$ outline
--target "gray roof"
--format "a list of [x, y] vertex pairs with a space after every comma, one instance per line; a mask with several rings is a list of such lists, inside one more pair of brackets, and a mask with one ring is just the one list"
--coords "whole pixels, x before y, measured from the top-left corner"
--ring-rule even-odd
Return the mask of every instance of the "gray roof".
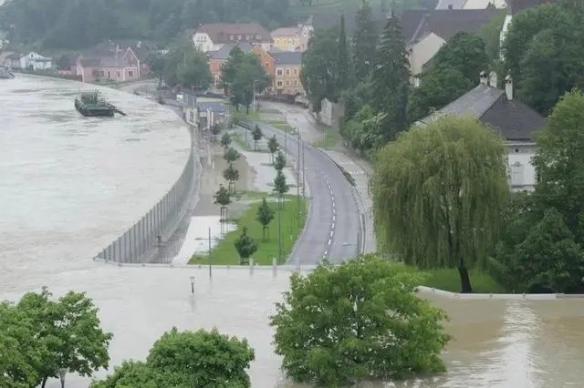
[[281, 52], [273, 52], [272, 55], [273, 56], [275, 65], [300, 65], [302, 61], [302, 52], [289, 52], [283, 51]]
[[196, 105], [198, 110], [203, 111], [204, 109], [204, 111], [208, 110], [214, 113], [225, 113], [226, 111], [224, 104], [220, 102], [197, 102]]
[[229, 60], [229, 55], [232, 49], [237, 46], [244, 52], [249, 52], [255, 46], [250, 43], [241, 42], [243, 43], [225, 44], [220, 50], [212, 51], [208, 52], [209, 59], [218, 60]]
[[418, 41], [430, 33], [434, 33], [445, 40], [447, 40], [459, 32], [473, 32], [479, 30], [501, 11], [493, 8], [486, 9], [455, 9], [451, 10], [447, 9], [429, 10], [408, 10], [403, 12], [400, 16], [400, 23], [402, 27], [402, 32], [406, 43], [412, 44]]
[[532, 133], [543, 128], [546, 122], [545, 118], [529, 107], [516, 99], [508, 100], [505, 91], [482, 84], [481, 84], [451, 103], [418, 122], [424, 124], [432, 122], [445, 115], [466, 116], [471, 116], [496, 129], [509, 141], [532, 141]]
[[435, 9], [438, 10], [447, 10], [451, 5], [451, 8], [455, 10], [459, 9], [463, 9], [464, 6], [467, 1], [468, 0], [439, 0], [439, 1]]

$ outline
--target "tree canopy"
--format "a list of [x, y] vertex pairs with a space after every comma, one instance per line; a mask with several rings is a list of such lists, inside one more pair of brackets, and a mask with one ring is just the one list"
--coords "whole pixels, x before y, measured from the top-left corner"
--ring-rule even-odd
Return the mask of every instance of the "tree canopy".
[[132, 387], [157, 388], [162, 387], [206, 387], [229, 388], [251, 388], [251, 381], [246, 371], [255, 357], [254, 350], [248, 345], [247, 340], [220, 334], [215, 328], [211, 331], [200, 330], [195, 332], [187, 331], [180, 332], [175, 327], [158, 339], [150, 350], [146, 362], [126, 361], [104, 380], [92, 382], [91, 388], [109, 388]]
[[418, 373], [439, 372], [445, 370], [439, 354], [450, 338], [443, 331], [441, 324], [446, 318], [445, 314], [427, 301], [417, 297], [413, 291], [423, 280], [421, 275], [408, 270], [402, 265], [380, 258], [368, 256], [355, 259], [339, 266], [326, 263], [320, 265], [309, 275], [293, 274], [290, 281], [290, 290], [284, 293], [284, 301], [276, 305], [276, 313], [271, 319], [271, 324], [275, 329], [274, 341], [277, 354], [283, 356], [282, 367], [288, 376], [297, 381], [315, 383], [319, 386], [336, 387], [349, 385], [363, 379], [399, 379]]
[[584, 140], [582, 128], [584, 117], [584, 94], [575, 91], [565, 95], [556, 106], [548, 121], [547, 126], [536, 138], [538, 149], [533, 161], [538, 178], [534, 193], [515, 194], [503, 213], [504, 225], [503, 237], [497, 245], [496, 256], [493, 260], [501, 281], [517, 292], [582, 292], [584, 288], [582, 280], [584, 276], [584, 199], [582, 193], [584, 189], [584, 158], [580, 151], [584, 145]]
[[271, 80], [269, 74], [266, 73], [258, 57], [252, 52], [244, 52], [237, 46], [231, 50], [228, 61], [222, 66], [221, 73], [221, 79], [224, 89], [230, 96], [230, 101], [238, 111], [240, 106], [244, 106], [249, 114], [249, 109], [254, 99], [254, 94], [263, 92], [269, 85]]
[[377, 235], [384, 251], [408, 263], [423, 268], [457, 268], [460, 274], [462, 292], [472, 292], [468, 271], [483, 260], [498, 236], [500, 213], [509, 193], [509, 187], [507, 179], [506, 149], [500, 136], [474, 119], [447, 116], [422, 127], [414, 127], [378, 152], [371, 187]]
[[0, 8], [0, 29], [9, 31], [8, 39], [12, 42], [40, 46], [44, 48], [77, 49], [90, 47], [100, 42], [112, 39], [143, 39], [161, 41], [169, 41], [186, 30], [195, 28], [201, 24], [221, 22], [230, 23], [256, 21], [270, 29], [294, 22], [289, 11], [290, 0], [258, 0], [250, 1], [228, 0], [221, 1], [181, 0], [80, 0], [63, 2], [62, 0], [8, 0]]
[[108, 348], [113, 335], [103, 331], [94, 303], [82, 293], [69, 292], [55, 301], [48, 289], [44, 288], [40, 293], [31, 292], [24, 295], [17, 304], [0, 303], [0, 367], [0, 382], [2, 387], [19, 388], [26, 388], [39, 386], [44, 387], [49, 379], [58, 377], [61, 369], [84, 376], [90, 376], [97, 370], [108, 367], [109, 359]]
[[584, 70], [584, 9], [581, 2], [576, 2], [569, 0], [560, 0], [551, 4], [546, 4], [525, 10], [514, 16], [503, 46], [503, 52], [505, 59], [505, 66], [511, 73], [517, 92], [517, 97], [544, 115], [548, 115], [561, 96], [575, 87], [580, 88], [582, 84], [581, 75]]

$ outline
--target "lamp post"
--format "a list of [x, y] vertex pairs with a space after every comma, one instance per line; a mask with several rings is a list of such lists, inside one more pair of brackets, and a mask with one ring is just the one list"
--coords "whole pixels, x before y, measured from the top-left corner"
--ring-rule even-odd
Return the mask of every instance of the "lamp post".
[[196, 294], [195, 293], [195, 278], [194, 276], [190, 276], [191, 290], [192, 295]]
[[64, 388], [65, 386], [65, 379], [67, 371], [67, 369], [63, 368], [59, 370], [59, 376], [61, 384], [61, 388]]

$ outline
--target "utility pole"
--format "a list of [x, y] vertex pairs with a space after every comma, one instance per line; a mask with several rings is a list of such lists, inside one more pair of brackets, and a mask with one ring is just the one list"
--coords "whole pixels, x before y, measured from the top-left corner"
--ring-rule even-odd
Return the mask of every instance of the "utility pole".
[[305, 145], [306, 144], [302, 143], [302, 194], [304, 201], [305, 199], [305, 156]]
[[301, 137], [298, 128], [296, 128], [297, 134], [297, 143], [298, 147], [297, 154], [296, 160], [297, 159], [296, 177], [297, 195], [297, 225], [300, 226], [301, 213], [300, 202], [300, 167], [301, 159], [300, 161], [301, 147]]
[[279, 249], [278, 262], [281, 263], [282, 259], [282, 214], [281, 216], [282, 210], [282, 196], [283, 195], [279, 194], [279, 212], [278, 221], [279, 227], [278, 225], [279, 235]]
[[209, 264], [209, 269], [208, 267], [209, 273], [209, 277], [211, 280], [212, 276], [212, 270], [211, 257], [212, 245], [211, 228], [208, 228], [208, 238], [209, 236], [208, 245]]

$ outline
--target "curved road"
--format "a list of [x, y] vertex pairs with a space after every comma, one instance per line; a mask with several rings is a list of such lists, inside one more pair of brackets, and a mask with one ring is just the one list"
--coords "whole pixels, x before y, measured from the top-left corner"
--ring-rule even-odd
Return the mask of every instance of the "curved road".
[[[361, 231], [360, 215], [355, 195], [355, 190], [338, 166], [321, 150], [303, 141], [304, 145], [304, 166], [305, 178], [311, 197], [305, 227], [298, 239], [288, 259], [287, 264], [318, 264], [322, 259], [327, 259], [334, 263], [339, 263], [358, 255], [359, 251]], [[275, 135], [279, 143], [284, 147], [287, 154], [298, 160], [298, 138], [272, 126], [258, 122], [264, 134], [269, 137]]]

